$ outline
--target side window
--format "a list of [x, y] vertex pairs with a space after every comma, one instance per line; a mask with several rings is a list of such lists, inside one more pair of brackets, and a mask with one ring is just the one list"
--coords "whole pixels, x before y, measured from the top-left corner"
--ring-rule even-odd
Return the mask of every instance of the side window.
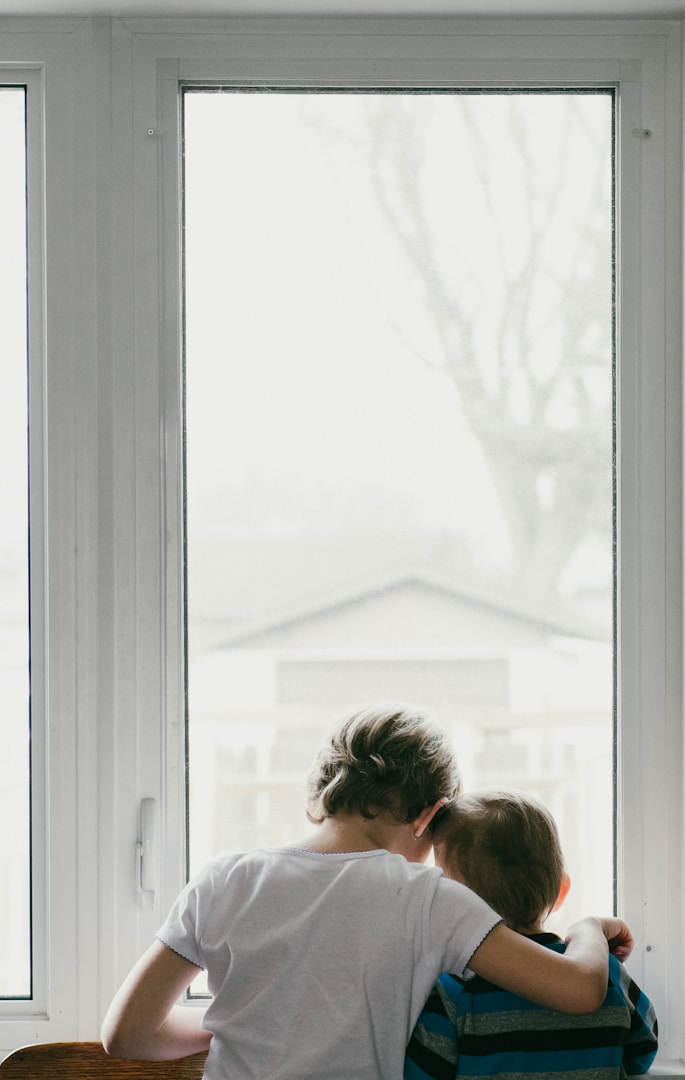
[[[87, 885], [83, 822], [88, 821], [88, 770], [75, 768], [76, 729], [96, 739], [92, 718], [74, 706], [74, 695], [92, 676], [77, 643], [94, 638], [83, 634], [84, 591], [74, 585], [76, 568], [88, 563], [88, 542], [74, 542], [71, 495], [79, 488], [80, 505], [85, 503], [79, 453], [70, 454], [70, 437], [84, 451], [84, 439], [79, 439], [75, 387], [82, 383], [69, 366], [92, 363], [92, 352], [74, 345], [78, 303], [88, 304], [87, 288], [75, 287], [71, 223], [79, 185], [73, 180], [74, 151], [68, 121], [72, 22], [62, 35], [0, 34], [0, 128], [2, 143], [0, 178], [0, 348], [3, 382], [0, 406], [2, 525], [0, 532], [0, 682], [2, 697], [0, 729], [0, 865], [0, 1055], [23, 1042], [67, 1038], [83, 1013], [80, 984], [78, 966], [77, 895], [80, 887], [89, 900], [79, 913], [85, 929], [95, 905]], [[80, 162], [85, 161], [86, 143], [80, 146]]]
[[0, 175], [0, 234], [2, 238], [2, 258], [0, 262], [0, 354], [2, 358], [3, 391], [0, 395], [0, 431], [2, 435], [2, 527], [0, 539], [0, 684], [2, 688], [2, 752], [0, 756], [0, 817], [5, 824], [0, 831], [0, 911], [0, 998], [30, 998], [32, 990], [30, 790], [29, 582], [27, 316], [27, 292], [26, 85], [4, 83], [0, 75], [0, 136], [3, 148]]

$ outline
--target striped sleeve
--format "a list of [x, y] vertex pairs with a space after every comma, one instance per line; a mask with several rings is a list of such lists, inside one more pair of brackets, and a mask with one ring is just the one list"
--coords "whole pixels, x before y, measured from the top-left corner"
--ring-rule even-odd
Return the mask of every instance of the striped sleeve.
[[404, 1080], [456, 1080], [458, 1056], [456, 1025], [457, 1006], [463, 987], [461, 980], [451, 975], [442, 975], [432, 991], [417, 1022], [406, 1052]]
[[652, 1003], [632, 979], [625, 968], [612, 956], [610, 962], [610, 972], [622, 991], [630, 1013], [630, 1032], [623, 1051], [623, 1063], [627, 1075], [634, 1075], [646, 1073], [654, 1061], [658, 1047], [658, 1023]]

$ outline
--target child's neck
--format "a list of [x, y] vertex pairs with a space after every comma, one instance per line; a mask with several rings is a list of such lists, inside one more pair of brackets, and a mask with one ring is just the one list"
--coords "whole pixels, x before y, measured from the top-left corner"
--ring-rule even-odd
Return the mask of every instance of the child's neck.
[[[323, 854], [344, 853], [352, 853], [382, 849], [402, 854], [411, 859], [418, 846], [412, 835], [412, 825], [398, 822], [389, 812], [381, 812], [374, 818], [368, 819], [359, 814], [348, 814], [340, 813], [326, 819], [298, 841], [288, 846], [306, 849]], [[423, 848], [426, 843], [421, 843], [423, 857], [417, 861], [424, 860]]]
[[525, 935], [540, 934], [545, 932], [545, 918], [541, 918], [530, 926], [526, 927], [518, 926], [513, 926], [512, 929], [521, 934]]
[[341, 820], [336, 817], [325, 819], [322, 823], [291, 846], [322, 853], [347, 853], [374, 850], [384, 846], [371, 830], [367, 828], [361, 823], [354, 822], [348, 819]]

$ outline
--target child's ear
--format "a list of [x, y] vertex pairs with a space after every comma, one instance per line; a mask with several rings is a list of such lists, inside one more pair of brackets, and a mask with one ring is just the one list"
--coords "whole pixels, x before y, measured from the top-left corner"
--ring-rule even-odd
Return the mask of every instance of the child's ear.
[[425, 808], [415, 820], [413, 824], [414, 838], [419, 840], [424, 834], [436, 814], [448, 804], [450, 800], [446, 798], [441, 798], [433, 805]]
[[557, 911], [562, 905], [569, 891], [571, 884], [570, 878], [568, 874], [564, 873], [561, 883], [558, 898], [551, 911]]

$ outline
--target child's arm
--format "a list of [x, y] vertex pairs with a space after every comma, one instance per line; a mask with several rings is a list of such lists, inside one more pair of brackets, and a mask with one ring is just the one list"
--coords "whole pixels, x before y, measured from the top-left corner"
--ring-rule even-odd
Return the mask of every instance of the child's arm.
[[606, 995], [608, 983], [608, 940], [612, 942], [612, 949], [622, 958], [628, 955], [632, 946], [632, 939], [626, 925], [616, 919], [586, 918], [574, 924], [568, 934], [566, 953], [559, 954], [536, 943], [500, 924], [494, 928], [475, 952], [469, 964], [470, 969], [495, 984], [541, 1005], [571, 1014], [582, 1014], [592, 1012], [599, 1008]]
[[435, 985], [417, 1021], [406, 1050], [403, 1080], [456, 1080], [459, 1055], [456, 1022], [458, 1008], [463, 986], [462, 981], [449, 974], [442, 974]]
[[204, 1010], [188, 1007], [177, 1007], [175, 1003], [198, 973], [198, 968], [156, 940], [135, 966], [115, 996], [105, 1016], [101, 1036], [106, 1051], [114, 1057], [154, 1060], [166, 1060], [184, 1057], [208, 1049], [212, 1035], [201, 1027]]

